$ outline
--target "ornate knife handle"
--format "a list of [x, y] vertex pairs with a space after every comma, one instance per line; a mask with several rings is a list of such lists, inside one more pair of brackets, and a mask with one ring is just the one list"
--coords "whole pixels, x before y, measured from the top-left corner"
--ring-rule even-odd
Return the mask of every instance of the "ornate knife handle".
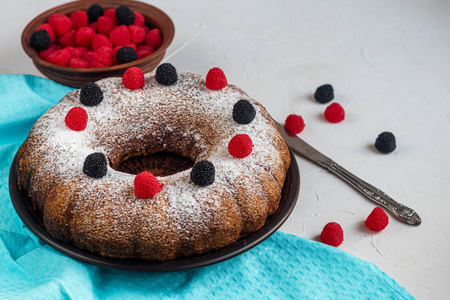
[[358, 190], [368, 198], [374, 202], [384, 207], [390, 211], [400, 219], [409, 224], [417, 226], [421, 224], [421, 220], [417, 213], [412, 209], [395, 201], [385, 193], [377, 188], [359, 178], [348, 171], [332, 160], [330, 160], [323, 162], [316, 162], [320, 165], [341, 178]]

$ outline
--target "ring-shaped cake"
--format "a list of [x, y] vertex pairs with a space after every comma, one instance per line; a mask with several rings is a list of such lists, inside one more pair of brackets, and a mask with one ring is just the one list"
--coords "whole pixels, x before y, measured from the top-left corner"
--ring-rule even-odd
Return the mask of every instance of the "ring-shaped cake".
[[[57, 105], [50, 109], [36, 122], [17, 155], [18, 185], [32, 198], [34, 206], [42, 213], [46, 230], [55, 238], [108, 257], [165, 261], [219, 249], [262, 227], [268, 215], [272, 214], [278, 206], [285, 177], [290, 164], [289, 151], [274, 121], [262, 106], [237, 87], [226, 83], [218, 87], [208, 85], [208, 77], [190, 73], [158, 74], [159, 67], [155, 73], [145, 74], [143, 87], [131, 89], [124, 86], [123, 78], [110, 78], [98, 81], [66, 95]], [[115, 170], [119, 165], [130, 157], [157, 152], [171, 152], [188, 158], [195, 163], [194, 167], [169, 176], [155, 178], [160, 185], [154, 195], [144, 198], [138, 197], [135, 180], [137, 176]], [[78, 128], [67, 120], [73, 108], [78, 108], [86, 113], [85, 128]], [[238, 136], [250, 139], [250, 146], [240, 145], [245, 142], [232, 143], [231, 139]], [[104, 165], [96, 159], [89, 165], [89, 158], [94, 154], [106, 158]], [[205, 175], [207, 180], [198, 182], [193, 173], [198, 164], [200, 180]], [[213, 173], [201, 168], [204, 161], [213, 166]]]

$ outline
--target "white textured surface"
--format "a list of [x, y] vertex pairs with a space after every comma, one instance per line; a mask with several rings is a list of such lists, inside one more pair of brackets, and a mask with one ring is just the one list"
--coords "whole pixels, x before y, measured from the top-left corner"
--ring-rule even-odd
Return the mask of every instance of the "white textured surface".
[[[172, 17], [176, 27], [175, 39], [167, 54], [167, 60], [175, 65], [179, 71], [205, 74], [211, 67], [218, 66], [224, 70], [230, 83], [240, 86], [252, 97], [264, 105], [276, 120], [281, 121], [290, 113], [298, 113], [304, 117], [307, 126], [301, 137], [352, 172], [383, 190], [397, 200], [416, 209], [424, 221], [420, 227], [411, 227], [392, 219], [384, 231], [375, 234], [364, 230], [363, 222], [374, 205], [337, 178], [302, 158], [297, 157], [301, 172], [301, 192], [297, 207], [281, 230], [314, 240], [328, 221], [338, 221], [344, 229], [345, 239], [341, 249], [377, 265], [418, 299], [446, 299], [450, 293], [450, 217], [450, 203], [448, 189], [450, 181], [450, 33], [450, 2], [445, 0], [409, 1], [191, 1], [180, 7], [178, 1], [153, 0], [152, 4], [162, 9]], [[40, 12], [61, 3], [56, 0], [2, 2], [2, 28], [0, 53], [2, 61], [0, 73], [39, 74], [20, 46], [20, 34], [25, 25]], [[346, 110], [346, 120], [340, 124], [329, 124], [320, 117], [326, 106], [315, 103], [311, 97], [317, 86], [329, 82], [335, 87], [336, 99]], [[377, 135], [387, 130], [396, 134], [398, 147], [394, 153], [382, 156], [371, 147]]]

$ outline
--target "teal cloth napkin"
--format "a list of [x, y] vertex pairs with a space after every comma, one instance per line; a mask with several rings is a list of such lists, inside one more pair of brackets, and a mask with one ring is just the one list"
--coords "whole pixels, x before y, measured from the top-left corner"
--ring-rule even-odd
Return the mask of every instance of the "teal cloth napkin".
[[14, 75], [0, 74], [0, 245], [0, 299], [173, 299], [378, 299], [414, 299], [409, 293], [374, 265], [333, 247], [295, 236], [278, 232], [253, 249], [232, 259], [213, 265], [192, 270], [162, 273], [141, 273], [103, 268], [80, 262], [65, 255], [45, 244], [26, 228], [15, 212], [9, 196], [8, 185], [9, 168], [16, 152], [34, 123], [47, 110], [73, 89], [43, 78], [27, 75]]

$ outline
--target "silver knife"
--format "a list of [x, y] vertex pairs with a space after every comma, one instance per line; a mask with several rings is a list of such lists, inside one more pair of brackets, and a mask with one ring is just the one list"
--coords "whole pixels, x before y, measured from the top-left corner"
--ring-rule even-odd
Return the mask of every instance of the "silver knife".
[[315, 163], [341, 178], [363, 194], [365, 196], [374, 202], [384, 207], [394, 214], [401, 221], [408, 224], [417, 226], [421, 224], [421, 219], [417, 213], [412, 209], [395, 201], [385, 193], [377, 188], [362, 180], [345, 169], [334, 161], [318, 151], [296, 135], [286, 130], [283, 125], [277, 123], [280, 130], [286, 142], [290, 148]]

